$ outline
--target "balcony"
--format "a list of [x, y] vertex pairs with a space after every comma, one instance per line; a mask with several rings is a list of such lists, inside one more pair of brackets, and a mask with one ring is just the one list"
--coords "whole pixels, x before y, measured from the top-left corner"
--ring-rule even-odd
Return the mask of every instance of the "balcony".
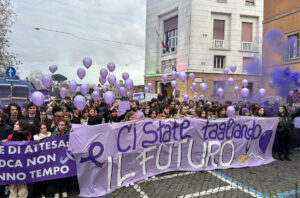
[[215, 49], [225, 49], [225, 41], [223, 40], [213, 40], [213, 44], [212, 48]]
[[252, 42], [248, 42], [242, 41], [241, 46], [241, 51], [252, 51], [253, 50], [252, 47]]

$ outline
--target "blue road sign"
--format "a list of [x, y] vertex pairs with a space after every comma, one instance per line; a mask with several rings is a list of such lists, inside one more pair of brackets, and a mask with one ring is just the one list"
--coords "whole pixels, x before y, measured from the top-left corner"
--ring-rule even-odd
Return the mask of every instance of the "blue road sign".
[[16, 69], [13, 67], [8, 67], [6, 70], [6, 77], [9, 78], [14, 78], [16, 74]]

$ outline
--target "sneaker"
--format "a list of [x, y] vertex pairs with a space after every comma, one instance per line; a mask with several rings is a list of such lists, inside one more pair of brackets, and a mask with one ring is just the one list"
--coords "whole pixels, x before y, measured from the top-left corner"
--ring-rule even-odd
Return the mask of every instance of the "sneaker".
[[63, 198], [67, 198], [68, 196], [67, 192], [63, 192], [62, 195]]
[[59, 198], [59, 193], [55, 193], [54, 198]]

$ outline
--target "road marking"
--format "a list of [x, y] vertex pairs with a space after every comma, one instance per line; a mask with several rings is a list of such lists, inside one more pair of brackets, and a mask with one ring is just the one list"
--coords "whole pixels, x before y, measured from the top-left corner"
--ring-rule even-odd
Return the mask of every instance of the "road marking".
[[148, 198], [148, 195], [143, 191], [142, 191], [141, 187], [137, 184], [133, 184], [133, 188], [139, 193], [141, 198]]
[[202, 196], [209, 195], [220, 192], [236, 188], [237, 187], [231, 186], [226, 186], [222, 187], [218, 187], [216, 188], [203, 191], [194, 193], [193, 194], [189, 194], [178, 197], [180, 198], [189, 198]]
[[300, 189], [296, 189], [292, 190], [279, 193], [275, 195], [271, 196], [271, 198], [281, 197], [285, 197], [291, 195], [295, 195], [300, 194]]
[[254, 197], [259, 198], [264, 198], [269, 197], [260, 192], [255, 190], [252, 188], [246, 186], [241, 183], [236, 181], [229, 177], [217, 171], [206, 171], [209, 173], [223, 181], [229, 184], [234, 187], [239, 189], [244, 192], [249, 194]]

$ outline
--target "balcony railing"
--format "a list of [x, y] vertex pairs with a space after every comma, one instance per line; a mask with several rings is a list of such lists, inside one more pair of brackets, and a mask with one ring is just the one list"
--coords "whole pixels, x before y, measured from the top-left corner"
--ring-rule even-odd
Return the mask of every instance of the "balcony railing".
[[225, 44], [224, 40], [213, 40], [213, 44], [212, 48], [217, 49], [224, 49], [225, 48]]
[[252, 42], [246, 42], [242, 41], [241, 48], [242, 51], [252, 51]]

